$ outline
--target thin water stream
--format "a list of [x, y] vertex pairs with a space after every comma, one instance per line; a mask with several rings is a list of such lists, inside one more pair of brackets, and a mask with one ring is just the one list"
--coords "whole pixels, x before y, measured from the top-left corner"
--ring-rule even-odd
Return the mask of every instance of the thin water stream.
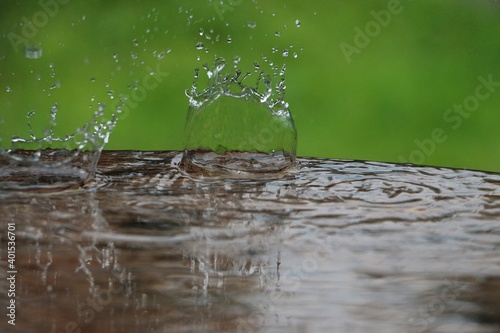
[[[297, 158], [297, 168], [279, 177], [235, 179], [187, 173], [178, 168], [182, 158], [180, 152], [103, 151], [96, 178], [81, 189], [43, 192], [0, 189], [0, 227], [5, 230], [15, 224], [16, 244], [16, 326], [9, 325], [4, 313], [0, 322], [1, 332], [358, 332], [499, 332], [500, 325], [500, 175], [475, 171], [411, 166], [369, 162]], [[5, 292], [7, 273], [6, 233], [2, 233], [0, 278]], [[1, 292], [2, 305], [9, 301], [7, 293]]]

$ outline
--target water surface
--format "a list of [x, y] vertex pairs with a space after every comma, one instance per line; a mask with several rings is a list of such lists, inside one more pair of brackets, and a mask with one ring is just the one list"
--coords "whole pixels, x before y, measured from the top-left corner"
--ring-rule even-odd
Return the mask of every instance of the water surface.
[[1, 259], [0, 277], [4, 284], [0, 298], [6, 305], [6, 234], [8, 223], [16, 225], [16, 326], [8, 325], [5, 314], [0, 322], [2, 332], [148, 332], [499, 332], [500, 325], [500, 175], [475, 171], [355, 161], [298, 158], [297, 170], [273, 179], [226, 179], [186, 173], [176, 168], [182, 157], [179, 152], [103, 151], [96, 179], [81, 189], [60, 191], [0, 190]]

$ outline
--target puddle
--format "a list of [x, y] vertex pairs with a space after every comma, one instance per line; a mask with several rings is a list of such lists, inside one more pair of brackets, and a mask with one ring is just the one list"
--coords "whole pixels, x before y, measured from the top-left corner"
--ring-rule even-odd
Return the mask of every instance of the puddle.
[[[9, 325], [5, 317], [0, 323], [0, 330], [12, 332], [64, 332], [79, 329], [83, 332], [323, 332], [499, 332], [498, 303], [500, 212], [500, 175], [475, 171], [406, 166], [381, 163], [297, 158], [297, 171], [278, 179], [233, 179], [192, 177], [179, 169], [181, 152], [111, 152], [103, 151], [97, 174], [107, 182], [99, 189], [43, 194], [31, 192], [0, 191], [0, 214], [3, 231], [16, 226], [16, 326]], [[0, 275], [5, 282], [8, 261], [2, 259]], [[2, 237], [2, 258], [7, 258], [6, 239]], [[0, 295], [3, 305], [10, 300], [4, 291]]]

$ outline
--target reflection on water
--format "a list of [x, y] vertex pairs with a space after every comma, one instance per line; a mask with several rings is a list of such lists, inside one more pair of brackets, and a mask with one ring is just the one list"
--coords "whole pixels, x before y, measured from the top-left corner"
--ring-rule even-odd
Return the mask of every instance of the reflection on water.
[[[6, 281], [6, 232], [8, 223], [16, 223], [16, 295], [17, 315], [15, 328], [2, 319], [0, 326], [2, 332], [281, 332], [496, 332], [500, 329], [499, 310], [500, 249], [500, 175], [470, 171], [403, 166], [379, 163], [309, 159], [300, 159], [297, 172], [278, 179], [226, 179], [194, 177], [179, 170], [180, 154], [175, 152], [104, 152], [100, 162], [99, 187], [55, 193], [0, 192], [0, 219], [2, 230], [0, 279]], [[7, 292], [1, 292], [2, 305], [8, 302]]]

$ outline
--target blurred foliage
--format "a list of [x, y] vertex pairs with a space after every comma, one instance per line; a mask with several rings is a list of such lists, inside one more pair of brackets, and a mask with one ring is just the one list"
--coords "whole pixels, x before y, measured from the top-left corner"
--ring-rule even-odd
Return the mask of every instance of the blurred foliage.
[[[253, 72], [253, 62], [265, 56], [279, 67], [286, 63], [287, 97], [299, 134], [298, 155], [401, 162], [408, 161], [424, 164], [500, 171], [500, 89], [499, 85], [458, 123], [445, 120], [446, 111], [474, 95], [482, 77], [500, 83], [500, 2], [483, 0], [412, 1], [408, 0], [304, 1], [198, 0], [178, 1], [43, 0], [39, 1], [1, 1], [0, 6], [0, 118], [4, 120], [0, 128], [4, 147], [13, 134], [27, 135], [26, 114], [33, 110], [38, 111], [32, 120], [35, 131], [42, 132], [49, 118], [49, 110], [56, 102], [59, 107], [57, 131], [69, 133], [89, 120], [99, 103], [105, 104], [108, 113], [115, 112], [120, 100], [128, 96], [122, 116], [105, 149], [134, 149], [149, 150], [182, 149], [184, 124], [188, 103], [185, 92], [192, 85], [194, 68], [213, 62], [214, 56], [224, 56], [230, 64], [235, 56], [241, 57], [240, 69]], [[26, 58], [25, 48], [42, 50], [42, 56], [37, 59]], [[441, 129], [440, 142], [432, 142], [434, 129]], [[356, 47], [356, 52], [346, 57], [345, 46]], [[199, 42], [205, 45], [199, 50], [195, 47]]]

